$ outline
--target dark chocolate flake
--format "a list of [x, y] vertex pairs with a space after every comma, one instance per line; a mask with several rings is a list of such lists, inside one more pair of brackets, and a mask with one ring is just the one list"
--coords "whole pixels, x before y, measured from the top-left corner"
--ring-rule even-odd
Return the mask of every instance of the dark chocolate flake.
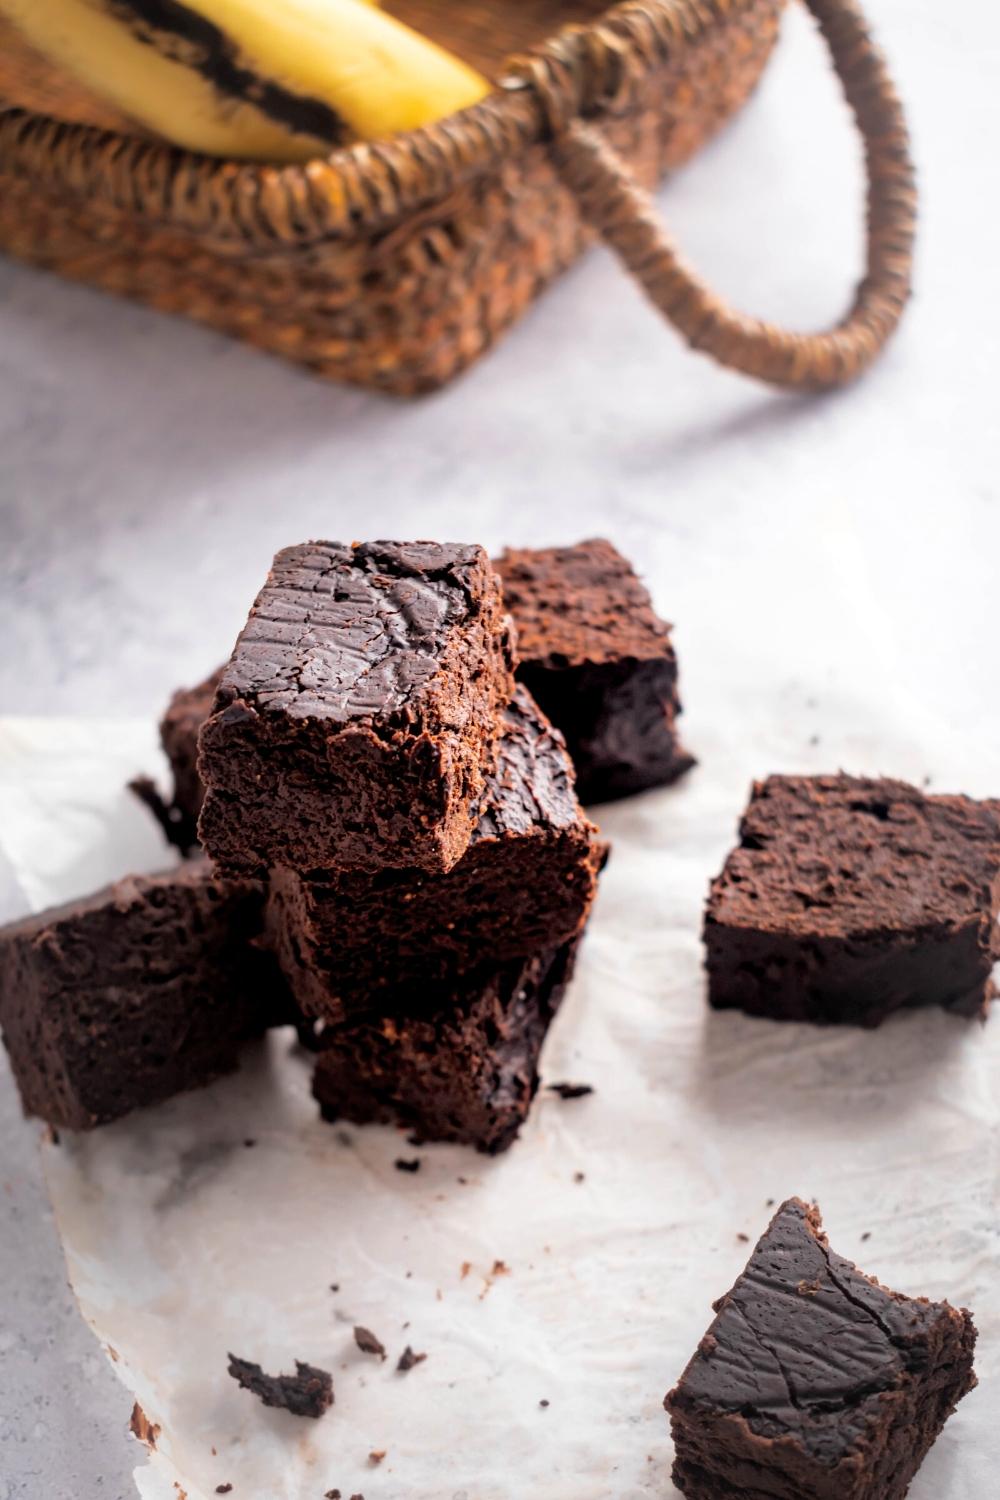
[[427, 1353], [418, 1353], [413, 1350], [411, 1346], [407, 1345], [399, 1359], [396, 1368], [398, 1373], [405, 1373], [427, 1358]]
[[566, 1082], [559, 1082], [547, 1085], [548, 1090], [556, 1094], [560, 1099], [571, 1100], [587, 1096], [595, 1092], [594, 1087], [588, 1084], [578, 1084]]
[[295, 1416], [318, 1418], [334, 1403], [333, 1378], [328, 1372], [296, 1360], [296, 1375], [267, 1376], [258, 1364], [238, 1358], [230, 1353], [228, 1372], [242, 1387], [258, 1397], [267, 1406], [286, 1410]]

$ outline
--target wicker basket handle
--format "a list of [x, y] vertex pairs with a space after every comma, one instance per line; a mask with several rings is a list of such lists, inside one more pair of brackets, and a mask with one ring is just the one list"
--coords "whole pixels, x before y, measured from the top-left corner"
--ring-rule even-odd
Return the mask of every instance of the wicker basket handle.
[[553, 153], [561, 176], [577, 199], [582, 216], [617, 253], [657, 307], [693, 348], [706, 352], [722, 364], [781, 387], [797, 390], [827, 389], [849, 383], [872, 363], [898, 324], [911, 290], [916, 193], [904, 113], [883, 59], [854, 0], [805, 0], [825, 39], [865, 146], [867, 173], [867, 267], [849, 311], [830, 331], [810, 334], [795, 333], [730, 309], [689, 267], [659, 223], [652, 199], [634, 181], [624, 163], [591, 125], [549, 112], [554, 131]]

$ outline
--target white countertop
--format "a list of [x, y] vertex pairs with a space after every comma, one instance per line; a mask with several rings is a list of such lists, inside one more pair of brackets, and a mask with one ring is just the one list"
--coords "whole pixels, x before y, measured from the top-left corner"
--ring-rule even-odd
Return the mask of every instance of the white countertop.
[[[309, 535], [419, 535], [528, 545], [606, 533], [643, 569], [677, 633], [692, 744], [722, 639], [753, 685], [754, 659], [783, 660], [790, 688], [806, 699], [892, 660], [884, 701], [917, 696], [960, 733], [1000, 737], [995, 599], [1000, 520], [995, 406], [1000, 329], [995, 280], [1000, 251], [996, 161], [1000, 17], [987, 0], [868, 0], [913, 120], [923, 199], [917, 299], [888, 356], [861, 386], [811, 402], [775, 395], [691, 355], [665, 330], [607, 253], [592, 252], [492, 354], [448, 392], [407, 405], [328, 385], [211, 334], [10, 264], [0, 263], [0, 678], [3, 713], [155, 716], [175, 684], [197, 680], [226, 653], [274, 549]], [[804, 325], [834, 318], [859, 270], [860, 198], [855, 144], [806, 22], [794, 15], [772, 73], [742, 120], [662, 193], [663, 210], [694, 262], [746, 309]], [[0, 1500], [109, 1500], [132, 1495], [128, 1401], [71, 1302], [36, 1163], [36, 1129], [20, 1121], [11, 1084], [0, 1077], [0, 1287]], [[816, 658], [798, 635], [802, 618], [829, 609], [843, 616], [843, 656]], [[759, 609], [734, 616], [724, 580], [735, 572], [759, 582]], [[0, 907], [13, 915], [22, 899], [0, 869]], [[771, 563], [793, 545], [802, 561], [794, 574]]]

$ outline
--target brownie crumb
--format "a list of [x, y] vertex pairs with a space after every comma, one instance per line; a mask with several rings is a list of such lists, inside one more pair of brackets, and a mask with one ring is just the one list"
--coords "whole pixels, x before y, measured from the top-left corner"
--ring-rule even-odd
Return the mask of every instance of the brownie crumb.
[[549, 1399], [541, 1399], [539, 1402], [539, 1406], [543, 1408], [548, 1408], [550, 1404]]
[[373, 1332], [362, 1326], [355, 1326], [354, 1331], [354, 1337], [356, 1345], [363, 1353], [375, 1355], [384, 1361], [386, 1357], [386, 1348]]
[[587, 1084], [579, 1084], [567, 1082], [559, 1082], [547, 1085], [548, 1090], [556, 1094], [561, 1100], [571, 1100], [587, 1096], [595, 1092], [594, 1086]]
[[421, 1158], [408, 1159], [395, 1159], [394, 1166], [398, 1171], [408, 1173], [415, 1173], [419, 1171], [421, 1166]]
[[871, 1233], [866, 1231], [867, 1232], [862, 1233], [861, 1238], [862, 1242], [867, 1242], [871, 1237]]
[[581, 1183], [585, 1181], [585, 1173], [582, 1171], [575, 1171], [573, 1179], [575, 1183]]
[[427, 1354], [415, 1352], [408, 1344], [398, 1360], [396, 1368], [398, 1373], [405, 1373], [427, 1358]]
[[215, 1486], [215, 1494], [227, 1494], [231, 1492], [233, 1487], [232, 1483], [226, 1483]]
[[329, 1286], [330, 1291], [335, 1293], [339, 1292], [340, 1288], [340, 1283], [334, 1283]]
[[155, 1449], [157, 1439], [161, 1430], [158, 1424], [150, 1422], [140, 1405], [135, 1402], [131, 1415], [129, 1425], [130, 1430], [135, 1437], [144, 1443], [150, 1450]]
[[325, 1492], [324, 1500], [341, 1500], [341, 1492], [338, 1487]]
[[242, 1387], [258, 1397], [267, 1406], [286, 1410], [296, 1416], [318, 1418], [334, 1403], [333, 1383], [331, 1373], [296, 1360], [296, 1375], [267, 1376], [258, 1364], [238, 1358], [230, 1353], [228, 1372]]
[[382, 1463], [386, 1455], [386, 1450], [372, 1450], [368, 1456], [368, 1463], [374, 1467]]
[[743, 1243], [749, 1243], [749, 1237], [746, 1233], [742, 1232], [738, 1232], [736, 1236], [737, 1240]]

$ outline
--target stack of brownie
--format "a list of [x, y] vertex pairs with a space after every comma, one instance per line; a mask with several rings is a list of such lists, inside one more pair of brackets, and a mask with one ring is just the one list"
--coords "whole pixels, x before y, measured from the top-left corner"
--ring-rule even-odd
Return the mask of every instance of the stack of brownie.
[[577, 800], [566, 746], [522, 685], [515, 689], [512, 633], [498, 577], [481, 547], [459, 545], [313, 542], [280, 552], [216, 688], [213, 710], [200, 732], [199, 772], [206, 787], [198, 831], [218, 875], [268, 881], [267, 936], [301, 1011], [316, 1022], [315, 1093], [326, 1115], [354, 1120], [398, 1120], [428, 1139], [463, 1141], [495, 1153], [514, 1139], [537, 1088], [539, 1051], [573, 966], [574, 953], [594, 896], [603, 851]]
[[[244, 1040], [292, 1019], [319, 1053], [314, 1087], [324, 1113], [359, 1119], [400, 1119], [425, 1137], [467, 1141], [496, 1152], [513, 1140], [536, 1088], [538, 1053], [570, 973], [606, 851], [580, 809], [573, 776], [591, 801], [674, 780], [692, 761], [677, 741], [677, 668], [668, 630], [627, 561], [607, 542], [596, 539], [571, 547], [505, 553], [492, 569], [481, 548], [428, 544], [308, 544], [281, 552], [227, 666], [172, 699], [160, 732], [174, 775], [173, 803], [165, 806], [150, 782], [135, 784], [177, 847], [198, 855], [179, 870], [130, 880], [0, 931], [0, 1024], [26, 1109], [55, 1125], [84, 1130], [233, 1069]], [[521, 640], [516, 687], [509, 609]]]

